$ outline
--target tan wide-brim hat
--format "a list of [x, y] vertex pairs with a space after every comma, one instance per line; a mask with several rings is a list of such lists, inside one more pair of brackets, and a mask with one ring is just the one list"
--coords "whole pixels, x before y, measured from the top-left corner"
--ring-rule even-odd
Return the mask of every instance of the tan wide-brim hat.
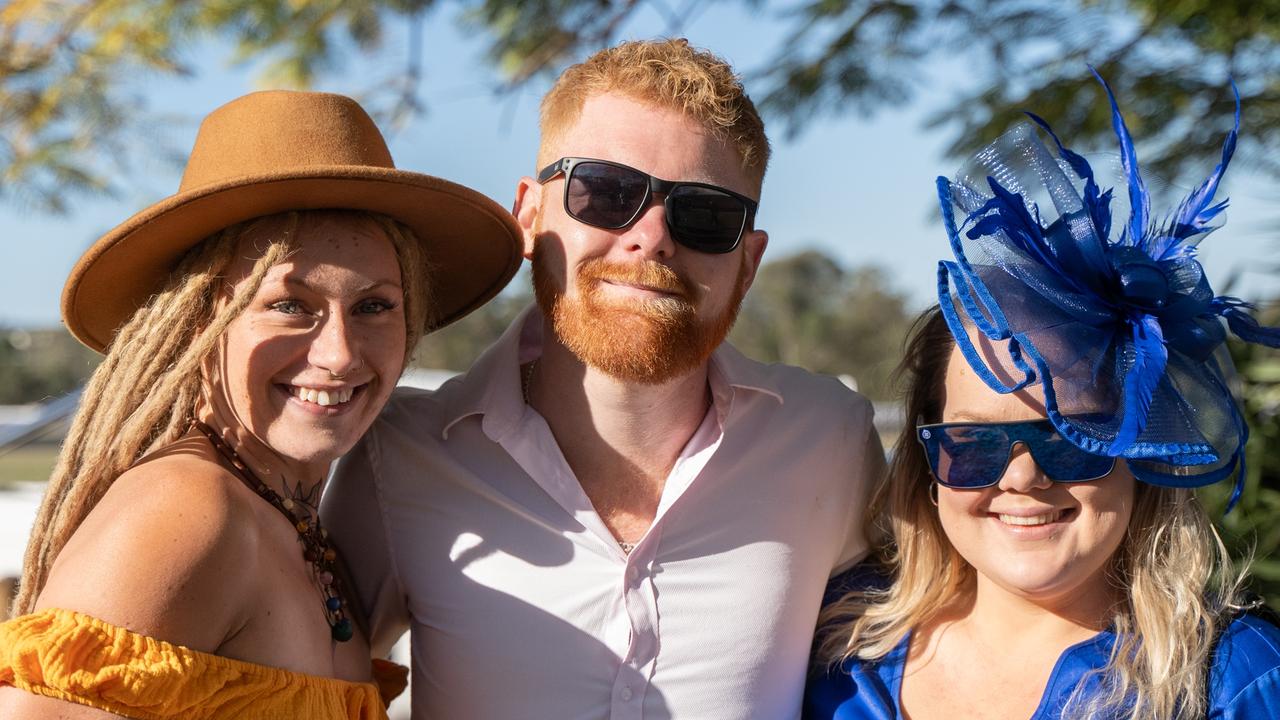
[[268, 90], [243, 96], [213, 111], [201, 125], [177, 193], [139, 212], [95, 242], [75, 265], [63, 291], [62, 312], [68, 331], [89, 347], [102, 353], [118, 330], [164, 283], [182, 255], [204, 238], [238, 222], [289, 210], [322, 209], [355, 209], [385, 214], [410, 228], [422, 244], [429, 264], [430, 305], [426, 330], [437, 329], [468, 314], [498, 293], [515, 274], [521, 261], [521, 232], [510, 213], [477, 191], [439, 178], [396, 169], [384, 140], [373, 121], [353, 99], [335, 94]]

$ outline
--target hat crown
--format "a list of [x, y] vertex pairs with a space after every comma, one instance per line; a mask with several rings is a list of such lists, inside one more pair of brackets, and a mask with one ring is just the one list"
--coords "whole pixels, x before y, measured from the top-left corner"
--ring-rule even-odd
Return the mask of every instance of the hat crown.
[[181, 192], [217, 183], [249, 177], [267, 176], [291, 172], [307, 167], [356, 166], [394, 168], [394, 163], [381, 134], [368, 114], [352, 99], [337, 94], [278, 90], [252, 93], [227, 103], [208, 115], [201, 125], [180, 185]]

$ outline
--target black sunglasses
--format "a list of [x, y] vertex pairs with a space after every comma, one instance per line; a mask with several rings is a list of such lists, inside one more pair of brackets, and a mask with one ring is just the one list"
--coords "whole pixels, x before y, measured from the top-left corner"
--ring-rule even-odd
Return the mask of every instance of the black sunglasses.
[[1116, 461], [1114, 457], [1097, 455], [1084, 451], [1059, 434], [1048, 419], [1029, 421], [978, 423], [942, 423], [917, 425], [917, 439], [923, 445], [930, 470], [939, 484], [952, 488], [971, 489], [990, 487], [999, 482], [1010, 462], [1014, 444], [1021, 443], [1025, 445], [1042, 471], [1055, 482], [1084, 482], [1103, 478], [1112, 472]]
[[737, 247], [758, 206], [756, 201], [725, 188], [705, 183], [662, 180], [634, 168], [610, 161], [573, 157], [564, 157], [539, 171], [538, 183], [546, 183], [562, 173], [566, 176], [564, 206], [570, 216], [585, 224], [606, 229], [622, 229], [635, 222], [649, 204], [654, 193], [663, 193], [666, 222], [673, 239], [688, 248], [705, 253], [729, 253]]

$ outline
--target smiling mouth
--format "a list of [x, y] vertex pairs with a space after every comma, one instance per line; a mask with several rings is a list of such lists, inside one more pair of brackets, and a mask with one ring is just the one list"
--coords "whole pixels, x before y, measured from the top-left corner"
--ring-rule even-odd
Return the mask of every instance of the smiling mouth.
[[293, 385], [287, 386], [290, 395], [302, 402], [316, 405], [322, 407], [332, 407], [346, 404], [366, 386], [364, 385], [326, 390]]
[[625, 289], [667, 296], [680, 296], [681, 294], [678, 289], [666, 287], [661, 287], [635, 283], [619, 280], [602, 279], [601, 282], [608, 285]]
[[1046, 525], [1065, 520], [1073, 511], [1069, 509], [1063, 509], [1032, 516], [1001, 514], [994, 514], [999, 521], [1007, 525], [1023, 527], [1033, 527]]

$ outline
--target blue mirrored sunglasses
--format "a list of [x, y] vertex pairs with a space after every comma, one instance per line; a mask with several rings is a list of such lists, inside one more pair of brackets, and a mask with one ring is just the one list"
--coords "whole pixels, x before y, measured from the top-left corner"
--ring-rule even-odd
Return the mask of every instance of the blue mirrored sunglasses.
[[1026, 446], [1040, 469], [1054, 482], [1083, 482], [1100, 479], [1111, 473], [1117, 461], [1114, 457], [1095, 455], [1078, 448], [1059, 434], [1048, 419], [1014, 422], [918, 424], [916, 430], [918, 440], [924, 448], [930, 471], [939, 484], [956, 489], [973, 489], [993, 486], [999, 482], [1011, 459], [1014, 445], [1020, 443]]

